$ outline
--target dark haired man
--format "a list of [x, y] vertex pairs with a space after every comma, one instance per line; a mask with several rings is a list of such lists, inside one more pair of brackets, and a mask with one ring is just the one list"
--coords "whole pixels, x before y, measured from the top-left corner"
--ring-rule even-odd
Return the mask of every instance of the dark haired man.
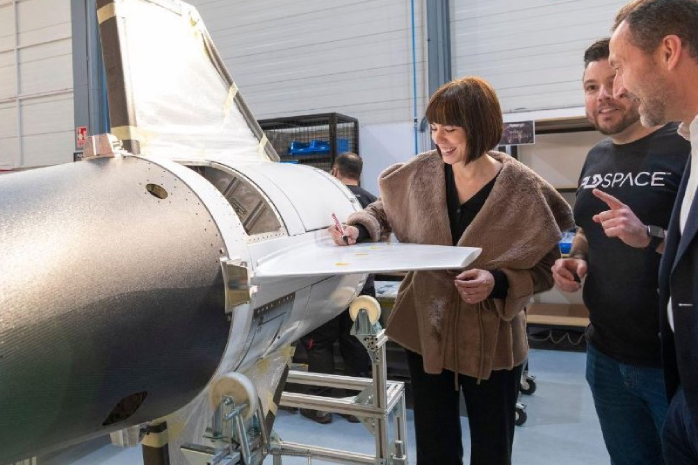
[[[334, 374], [335, 368], [333, 348], [335, 341], [339, 342], [340, 353], [345, 365], [345, 374], [352, 376], [370, 376], [370, 368], [371, 362], [366, 350], [357, 338], [351, 335], [350, 331], [353, 323], [347, 310], [332, 320], [300, 339], [308, 353], [308, 369], [312, 372], [316, 372]], [[363, 208], [376, 200], [375, 196], [359, 186], [363, 163], [361, 158], [353, 153], [345, 153], [336, 157], [331, 173], [353, 193]], [[332, 421], [332, 415], [328, 412], [324, 412], [308, 409], [301, 409], [301, 414], [319, 423], [324, 424]], [[370, 274], [360, 294], [375, 296], [374, 279]], [[344, 415], [351, 422], [358, 422], [357, 417], [350, 415]], [[316, 390], [313, 394], [321, 394], [323, 390]]]
[[638, 99], [641, 118], [644, 125], [662, 124], [668, 121], [680, 121], [679, 134], [691, 142], [691, 156], [681, 184], [670, 222], [659, 278], [662, 349], [667, 390], [671, 401], [662, 437], [663, 453], [668, 464], [698, 464], [698, 203], [694, 201], [698, 179], [698, 60], [698, 0], [644, 0], [630, 3], [621, 9], [616, 18], [611, 43], [610, 61], [616, 72], [616, 91], [623, 87]]
[[659, 465], [663, 463], [660, 436], [668, 405], [666, 398], [660, 352], [657, 283], [661, 242], [652, 235], [660, 235], [666, 229], [690, 147], [677, 133], [674, 125], [646, 128], [641, 125], [637, 103], [624, 94], [613, 97], [614, 70], [609, 63], [609, 39], [603, 39], [590, 46], [585, 53], [583, 83], [587, 118], [602, 134], [610, 136], [591, 149], [582, 170], [574, 211], [576, 223], [579, 227], [569, 258], [558, 259], [552, 269], [557, 286], [567, 292], [577, 291], [582, 287], [575, 277], [585, 278], [584, 301], [590, 312], [590, 324], [587, 330], [587, 379], [591, 389], [607, 449], [613, 465]]

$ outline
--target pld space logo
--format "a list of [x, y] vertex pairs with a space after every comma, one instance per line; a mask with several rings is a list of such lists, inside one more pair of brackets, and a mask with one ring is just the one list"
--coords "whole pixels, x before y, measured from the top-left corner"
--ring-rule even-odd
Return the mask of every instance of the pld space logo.
[[580, 189], [607, 188], [634, 187], [662, 187], [666, 186], [666, 178], [672, 173], [663, 171], [649, 172], [644, 171], [637, 173], [629, 173], [615, 172], [617, 173], [596, 174], [584, 177], [581, 181], [580, 185]]

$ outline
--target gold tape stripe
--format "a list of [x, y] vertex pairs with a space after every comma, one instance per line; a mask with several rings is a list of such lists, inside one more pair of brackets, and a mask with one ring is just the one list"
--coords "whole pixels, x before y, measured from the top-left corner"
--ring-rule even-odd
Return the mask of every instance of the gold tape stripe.
[[234, 105], [234, 100], [236, 95], [239, 89], [234, 82], [230, 87], [224, 103], [224, 112], [227, 117]]
[[[295, 352], [296, 348], [295, 346], [290, 345], [280, 349], [281, 354], [288, 359], [292, 358]], [[286, 360], [287, 364], [290, 360]]]
[[264, 358], [260, 360], [259, 361], [255, 367], [258, 373], [263, 375], [267, 373], [269, 369], [270, 362], [268, 358]]
[[168, 433], [166, 429], [164, 432], [158, 433], [149, 433], [145, 435], [142, 441], [142, 445], [147, 447], [156, 448], [162, 448], [168, 444]]
[[115, 136], [121, 141], [128, 140], [132, 140], [141, 141], [141, 135], [139, 130], [137, 127], [129, 126], [123, 126], [119, 127], [111, 127], [111, 133]]
[[[168, 444], [169, 440], [170, 425], [168, 424], [164, 431], [155, 433], [151, 432], [145, 435], [142, 441], [142, 445], [153, 448], [162, 448]], [[161, 418], [152, 422], [150, 426], [158, 426], [166, 421], [165, 418]]]
[[98, 23], [101, 24], [111, 18], [116, 16], [116, 3], [110, 3], [100, 8], [97, 12], [98, 19]]
[[188, 17], [190, 25], [193, 28], [198, 28], [201, 21], [201, 18], [196, 9], [192, 9], [188, 11]]
[[268, 142], [266, 135], [263, 135], [259, 143], [258, 147], [258, 151], [259, 153], [263, 153], [265, 150], [266, 145]]
[[276, 416], [277, 414], [278, 409], [278, 405], [272, 401], [271, 401], [269, 405], [269, 412], [273, 414], [272, 415]]

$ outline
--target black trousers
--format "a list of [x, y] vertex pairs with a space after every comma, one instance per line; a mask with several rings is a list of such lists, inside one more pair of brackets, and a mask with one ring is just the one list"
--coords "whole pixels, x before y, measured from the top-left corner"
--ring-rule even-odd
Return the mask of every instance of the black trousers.
[[684, 387], [680, 387], [673, 397], [670, 404], [667, 416], [662, 433], [662, 445], [665, 462], [668, 465], [695, 465], [698, 461], [698, 433], [691, 409], [687, 402], [683, 388]]
[[417, 465], [461, 465], [463, 461], [462, 435], [459, 411], [459, 397], [462, 390], [467, 408], [471, 442], [470, 465], [510, 465], [515, 425], [515, 410], [523, 365], [518, 366], [511, 370], [494, 370], [489, 379], [477, 383], [477, 379], [464, 375], [458, 375], [460, 391], [454, 390], [454, 372], [444, 370], [439, 376], [424, 373], [422, 356], [406, 350], [413, 394], [417, 451]]
[[366, 350], [356, 337], [351, 335], [350, 331], [353, 323], [347, 309], [346, 310], [339, 315], [302, 338], [301, 341], [306, 349], [308, 358], [308, 368], [310, 372], [335, 374], [335, 365], [333, 348], [335, 341], [339, 341], [340, 353], [345, 365], [345, 374], [351, 376], [370, 376], [371, 364], [370, 358]]

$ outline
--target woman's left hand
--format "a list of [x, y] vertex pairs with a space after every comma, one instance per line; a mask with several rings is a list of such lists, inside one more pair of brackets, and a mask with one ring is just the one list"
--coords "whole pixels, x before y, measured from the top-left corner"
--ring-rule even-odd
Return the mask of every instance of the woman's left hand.
[[486, 300], [494, 289], [495, 282], [494, 277], [488, 270], [472, 269], [463, 272], [458, 275], [455, 280], [455, 285], [463, 300], [469, 304], [475, 304]]

